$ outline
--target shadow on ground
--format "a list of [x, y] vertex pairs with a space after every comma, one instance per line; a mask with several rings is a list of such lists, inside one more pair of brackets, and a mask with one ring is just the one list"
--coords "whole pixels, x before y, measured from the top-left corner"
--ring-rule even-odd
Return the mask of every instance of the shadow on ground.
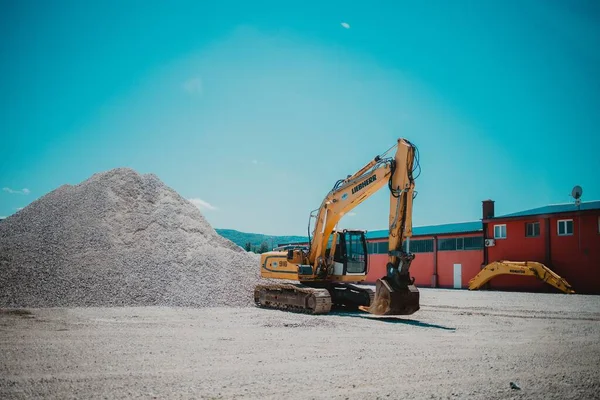
[[335, 315], [345, 317], [350, 317], [359, 318], [388, 323], [402, 324], [420, 327], [425, 328], [432, 328], [446, 330], [455, 332], [456, 328], [443, 326], [443, 325], [432, 324], [412, 319], [407, 319], [392, 317], [379, 317], [371, 316], [368, 314], [364, 314], [360, 312], [355, 312], [342, 311], [338, 312], [330, 312], [329, 315]]

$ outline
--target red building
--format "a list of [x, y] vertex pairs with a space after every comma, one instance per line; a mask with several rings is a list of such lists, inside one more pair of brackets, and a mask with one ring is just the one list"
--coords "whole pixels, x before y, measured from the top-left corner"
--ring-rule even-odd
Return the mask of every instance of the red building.
[[[584, 202], [577, 206], [573, 203], [552, 205], [500, 216], [494, 216], [494, 202], [486, 199], [483, 203], [484, 216], [483, 221], [484, 233], [487, 244], [484, 248], [483, 259], [484, 263], [500, 260], [541, 262], [568, 281], [577, 293], [600, 294], [600, 201]], [[490, 289], [522, 290], [533, 291], [551, 291], [550, 287], [535, 278], [505, 275], [494, 278], [488, 285]]]

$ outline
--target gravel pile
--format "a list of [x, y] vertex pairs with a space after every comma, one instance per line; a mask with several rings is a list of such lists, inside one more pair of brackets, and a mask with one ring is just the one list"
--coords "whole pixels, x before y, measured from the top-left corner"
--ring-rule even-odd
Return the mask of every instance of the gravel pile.
[[80, 184], [61, 186], [0, 223], [0, 306], [15, 307], [158, 305], [181, 306], [246, 306], [252, 303], [252, 289], [259, 279], [259, 256], [248, 252], [217, 234], [195, 206], [164, 184], [154, 174], [142, 175], [131, 169], [121, 168], [94, 175]]

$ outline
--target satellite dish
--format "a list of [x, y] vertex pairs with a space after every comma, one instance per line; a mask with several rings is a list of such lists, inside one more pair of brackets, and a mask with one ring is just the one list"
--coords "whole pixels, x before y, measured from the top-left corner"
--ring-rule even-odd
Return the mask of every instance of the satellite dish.
[[576, 200], [580, 199], [582, 195], [583, 191], [581, 187], [578, 185], [572, 189], [572, 197]]

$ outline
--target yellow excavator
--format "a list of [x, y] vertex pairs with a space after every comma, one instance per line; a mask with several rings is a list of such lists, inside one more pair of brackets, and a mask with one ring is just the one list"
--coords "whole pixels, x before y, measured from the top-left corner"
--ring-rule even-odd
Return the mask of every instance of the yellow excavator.
[[[377, 156], [355, 173], [337, 181], [318, 209], [310, 213], [308, 228], [309, 244], [307, 248], [292, 248], [285, 251], [274, 251], [263, 253], [260, 260], [260, 272], [265, 281], [254, 288], [254, 300], [258, 307], [316, 314], [326, 314], [334, 308], [360, 310], [377, 315], [410, 315], [419, 310], [419, 293], [409, 272], [414, 255], [403, 250], [402, 245], [405, 239], [412, 236], [412, 206], [415, 193], [415, 180], [420, 172], [417, 148], [407, 140], [400, 137], [395, 145], [382, 154]], [[385, 185], [390, 190], [389, 235], [389, 247], [386, 275], [377, 280], [375, 290], [355, 284], [365, 281], [368, 269], [368, 253], [364, 230], [335, 230], [341, 218]], [[394, 157], [387, 156], [395, 149]], [[310, 231], [314, 219], [314, 230]]]

